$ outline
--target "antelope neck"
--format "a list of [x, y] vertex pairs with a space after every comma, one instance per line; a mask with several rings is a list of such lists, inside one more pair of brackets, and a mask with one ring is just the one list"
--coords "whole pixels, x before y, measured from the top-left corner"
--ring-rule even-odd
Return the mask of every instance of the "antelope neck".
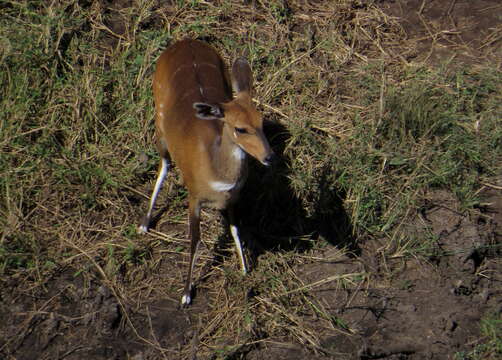
[[241, 176], [243, 171], [245, 152], [236, 144], [232, 141], [228, 125], [224, 124], [221, 132], [221, 136], [217, 137], [213, 145], [212, 167], [214, 175], [213, 181], [223, 184], [227, 184], [229, 188], [233, 188], [233, 187]]

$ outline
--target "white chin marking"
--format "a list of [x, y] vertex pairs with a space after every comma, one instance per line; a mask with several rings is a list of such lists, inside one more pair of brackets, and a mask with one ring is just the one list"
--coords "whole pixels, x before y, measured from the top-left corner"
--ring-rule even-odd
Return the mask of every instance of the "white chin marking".
[[191, 301], [191, 297], [187, 295], [183, 295], [181, 302], [182, 305], [190, 305]]
[[144, 225], [140, 225], [138, 228], [138, 233], [141, 234], [146, 234], [148, 232], [148, 228]]
[[218, 181], [211, 181], [210, 184], [211, 188], [216, 191], [221, 192], [229, 191], [233, 189], [235, 187], [235, 183], [226, 183]]

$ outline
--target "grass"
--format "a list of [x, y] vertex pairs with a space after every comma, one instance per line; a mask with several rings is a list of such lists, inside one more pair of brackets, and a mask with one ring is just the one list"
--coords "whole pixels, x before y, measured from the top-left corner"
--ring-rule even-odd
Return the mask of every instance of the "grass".
[[[154, 1], [133, 1], [130, 7], [118, 3], [105, 12], [104, 3], [62, 1], [45, 2], [8, 0], [0, 4], [0, 254], [0, 278], [18, 278], [26, 289], [43, 285], [62, 268], [71, 267], [77, 276], [100, 278], [112, 287], [116, 296], [137, 304], [159, 297], [177, 299], [181, 287], [187, 248], [184, 231], [175, 226], [186, 222], [185, 193], [179, 184], [171, 185], [168, 195], [169, 208], [156, 228], [168, 224], [169, 234], [154, 233], [149, 240], [140, 240], [135, 232], [155, 175], [158, 157], [153, 147], [153, 109], [150, 81], [155, 61], [167, 44], [186, 36], [208, 39], [228, 59], [247, 53], [256, 75], [256, 99], [267, 119], [283, 126], [271, 142], [283, 150], [284, 160], [266, 185], [278, 191], [261, 195], [255, 206], [263, 211], [249, 221], [260, 225], [262, 234], [273, 234], [266, 240], [279, 243], [274, 252], [265, 252], [250, 277], [243, 279], [235, 273], [235, 264], [219, 266], [211, 272], [208, 286], [210, 311], [201, 316], [210, 325], [198, 336], [201, 343], [216, 359], [237, 358], [248, 342], [260, 342], [269, 338], [292, 339], [322, 353], [315, 331], [304, 324], [301, 314], [319, 317], [319, 328], [351, 332], [342, 319], [335, 318], [308, 294], [316, 284], [304, 284], [294, 268], [313, 260], [323, 244], [344, 243], [348, 252], [362, 239], [387, 239], [386, 257], [429, 256], [433, 249], [407, 234], [428, 193], [440, 188], [455, 194], [465, 211], [479, 205], [479, 188], [499, 173], [502, 155], [501, 99], [502, 73], [488, 66], [432, 68], [423, 63], [410, 64], [391, 54], [391, 46], [398, 42], [407, 51], [403, 31], [395, 19], [388, 17], [371, 3], [354, 8], [351, 1], [334, 1], [324, 6], [310, 4], [301, 12], [282, 1], [273, 1], [269, 7], [257, 0], [251, 8], [225, 0], [217, 4], [183, 0], [160, 6]], [[356, 272], [327, 280], [338, 287], [370, 282], [370, 275]], [[220, 224], [210, 221], [203, 225], [208, 249], [221, 230]], [[264, 213], [276, 213], [294, 200], [292, 215], [279, 220], [265, 218]], [[166, 266], [160, 258], [166, 253], [175, 263]], [[279, 189], [286, 178], [287, 186], [282, 198]], [[244, 295], [251, 288], [254, 295], [249, 301]]]
[[455, 359], [469, 360], [486, 359], [496, 359], [502, 357], [502, 321], [497, 314], [489, 314], [483, 318], [480, 323], [480, 327], [483, 337], [479, 344], [476, 345], [473, 350], [466, 352], [460, 352], [455, 354]]

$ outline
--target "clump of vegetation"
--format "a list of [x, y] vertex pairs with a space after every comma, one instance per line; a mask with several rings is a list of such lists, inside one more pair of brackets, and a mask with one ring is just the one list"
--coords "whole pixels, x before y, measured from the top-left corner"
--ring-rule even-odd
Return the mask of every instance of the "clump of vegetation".
[[[287, 338], [323, 353], [314, 329], [303, 324], [301, 314], [318, 317], [321, 327], [351, 333], [348, 326], [309, 295], [310, 289], [330, 281], [338, 288], [370, 282], [370, 274], [356, 271], [313, 284], [303, 284], [293, 268], [315, 258], [328, 243], [341, 245], [336, 260], [354, 254], [360, 240], [375, 238], [387, 240], [386, 255], [429, 256], [421, 241], [409, 241], [403, 253], [403, 234], [424, 205], [428, 192], [439, 188], [454, 193], [466, 211], [479, 205], [479, 188], [500, 172], [502, 153], [502, 72], [489, 66], [433, 68], [424, 63], [410, 63], [392, 52], [397, 43], [405, 56], [410, 49], [398, 20], [385, 15], [372, 1], [334, 1], [316, 5], [282, 1], [244, 3], [235, 1], [184, 1], [160, 2], [146, 0], [116, 3], [65, 0], [46, 2], [9, 0], [0, 5], [0, 283], [14, 277], [25, 291], [44, 286], [54, 274], [70, 267], [76, 276], [100, 281], [110, 287], [127, 314], [125, 303], [138, 304], [157, 298], [178, 299], [186, 256], [184, 190], [176, 181], [162, 195], [169, 208], [156, 226], [170, 231], [153, 231], [148, 240], [138, 238], [134, 228], [144, 211], [159, 158], [153, 147], [153, 105], [150, 81], [156, 59], [168, 44], [183, 37], [197, 37], [212, 43], [228, 60], [245, 53], [257, 74], [255, 99], [267, 119], [271, 143], [282, 156], [281, 162], [270, 174], [258, 173], [259, 180], [251, 177], [248, 228], [259, 235], [262, 253], [254, 271], [245, 280], [229, 269], [232, 265], [220, 265], [210, 271], [211, 283], [202, 269], [200, 286], [209, 288], [208, 311], [200, 316], [209, 326], [197, 335], [205, 351], [217, 358], [231, 358], [247, 344], [270, 338]], [[207, 252], [200, 258], [210, 263], [212, 247], [222, 231], [213, 213], [205, 227]], [[485, 324], [487, 336], [496, 344], [490, 323]], [[160, 258], [169, 256], [169, 265]]]

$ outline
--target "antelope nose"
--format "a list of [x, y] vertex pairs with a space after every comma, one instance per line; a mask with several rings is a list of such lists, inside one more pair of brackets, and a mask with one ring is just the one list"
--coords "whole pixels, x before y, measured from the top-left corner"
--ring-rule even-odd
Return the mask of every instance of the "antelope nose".
[[272, 152], [268, 155], [267, 155], [263, 162], [263, 163], [265, 166], [269, 166], [275, 161], [276, 157], [275, 153], [273, 152]]

